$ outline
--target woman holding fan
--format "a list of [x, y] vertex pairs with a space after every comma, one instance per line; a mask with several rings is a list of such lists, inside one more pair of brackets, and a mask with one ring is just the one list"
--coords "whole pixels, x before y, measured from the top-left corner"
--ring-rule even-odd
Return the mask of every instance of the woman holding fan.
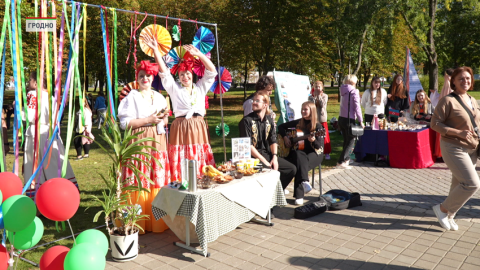
[[[197, 175], [200, 176], [202, 167], [206, 165], [214, 165], [215, 163], [212, 150], [208, 138], [208, 130], [204, 120], [205, 110], [205, 96], [213, 84], [217, 73], [214, 65], [208, 58], [192, 45], [184, 45], [183, 47], [186, 51], [177, 68], [180, 83], [177, 83], [164, 62], [161, 56], [156, 39], [146, 36], [144, 39], [146, 45], [150, 47], [154, 52], [155, 59], [159, 66], [159, 75], [165, 89], [171, 98], [173, 106], [173, 112], [176, 118], [173, 122], [170, 129], [169, 144], [169, 154], [171, 174], [172, 181], [181, 179], [181, 160], [186, 158], [198, 161]], [[193, 57], [197, 57], [201, 60], [205, 67], [205, 74], [195, 85], [193, 82], [193, 76], [192, 72], [193, 64]]]

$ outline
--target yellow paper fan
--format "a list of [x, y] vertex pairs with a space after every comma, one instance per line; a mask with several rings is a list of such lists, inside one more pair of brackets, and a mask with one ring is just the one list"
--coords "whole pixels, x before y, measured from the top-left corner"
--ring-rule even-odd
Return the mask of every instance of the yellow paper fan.
[[148, 55], [152, 57], [154, 56], [153, 50], [144, 43], [144, 37], [147, 36], [156, 38], [159, 48], [159, 50], [162, 56], [168, 53], [171, 48], [172, 40], [170, 35], [167, 29], [160, 25], [149, 25], [141, 31], [139, 40], [140, 46], [143, 52]]

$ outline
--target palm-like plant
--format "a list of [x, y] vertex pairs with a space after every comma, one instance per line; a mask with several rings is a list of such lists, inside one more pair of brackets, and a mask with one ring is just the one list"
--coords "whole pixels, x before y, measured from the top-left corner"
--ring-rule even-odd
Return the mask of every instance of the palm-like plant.
[[[108, 177], [101, 176], [107, 188], [102, 192], [102, 196], [91, 195], [91, 198], [100, 203], [103, 209], [96, 214], [93, 222], [97, 222], [102, 213], [105, 214], [105, 221], [108, 232], [112, 235], [116, 233], [123, 235], [129, 235], [133, 233], [138, 229], [143, 230], [136, 222], [148, 217], [148, 215], [139, 215], [137, 205], [128, 204], [129, 193], [137, 191], [139, 197], [141, 191], [149, 192], [150, 191], [142, 186], [142, 177], [154, 185], [152, 180], [139, 169], [141, 165], [151, 170], [150, 159], [161, 165], [159, 161], [146, 150], [157, 150], [153, 147], [143, 143], [156, 142], [152, 137], [147, 138], [139, 139], [139, 135], [144, 131], [132, 134], [131, 128], [125, 130], [122, 138], [122, 133], [117, 123], [111, 117], [107, 117], [106, 123], [109, 127], [108, 129], [102, 126], [100, 137], [104, 140], [113, 151], [113, 154], [96, 141], [95, 142], [106, 152], [113, 162], [108, 172]], [[122, 171], [129, 168], [137, 180], [135, 185], [130, 185], [132, 179], [123, 177]], [[113, 228], [110, 227], [110, 222], [113, 222]], [[119, 221], [121, 226], [115, 226]]]

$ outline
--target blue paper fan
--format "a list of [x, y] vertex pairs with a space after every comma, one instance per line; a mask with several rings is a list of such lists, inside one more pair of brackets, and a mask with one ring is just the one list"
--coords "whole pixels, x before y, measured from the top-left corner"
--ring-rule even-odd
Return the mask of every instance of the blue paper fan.
[[194, 38], [193, 45], [197, 48], [204, 54], [209, 53], [207, 52], [211, 51], [214, 46], [215, 42], [215, 38], [212, 32], [208, 29], [202, 26], [201, 26], [196, 33]]

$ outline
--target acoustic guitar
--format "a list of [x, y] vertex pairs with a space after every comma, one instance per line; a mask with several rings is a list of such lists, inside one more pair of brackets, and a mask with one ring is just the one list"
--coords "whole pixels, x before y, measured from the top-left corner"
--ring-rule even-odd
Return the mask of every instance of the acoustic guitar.
[[[305, 135], [303, 131], [299, 129], [295, 129], [295, 131], [290, 135], [291, 136], [287, 135], [289, 137], [290, 141], [293, 146], [294, 150], [304, 150], [305, 148], [305, 144], [304, 140], [308, 138], [311, 134]], [[279, 133], [277, 136], [278, 147], [277, 149], [279, 158], [280, 157], [286, 157], [288, 156], [291, 149], [291, 147], [287, 147], [285, 144], [284, 139]], [[321, 136], [325, 136], [325, 129], [321, 128], [323, 129], [318, 129], [314, 134], [315, 137]]]

